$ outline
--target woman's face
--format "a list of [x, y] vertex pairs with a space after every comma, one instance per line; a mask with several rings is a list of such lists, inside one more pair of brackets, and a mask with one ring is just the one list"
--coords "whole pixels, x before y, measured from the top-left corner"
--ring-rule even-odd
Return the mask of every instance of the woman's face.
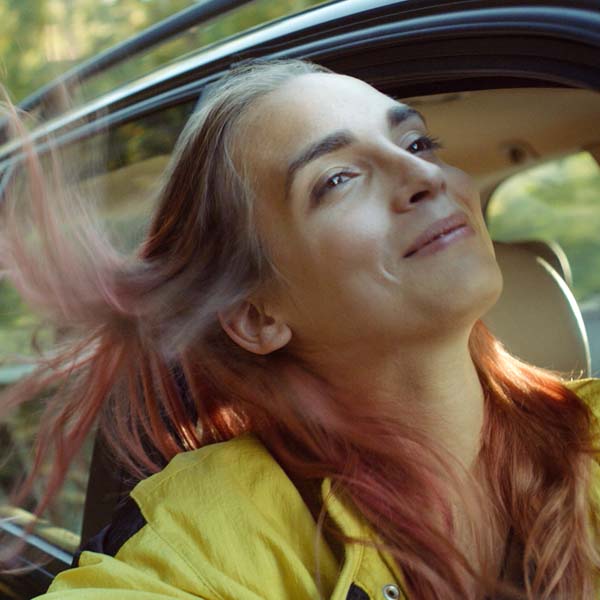
[[299, 76], [260, 101], [245, 117], [239, 152], [257, 198], [256, 212], [259, 231], [282, 281], [270, 298], [271, 307], [288, 323], [293, 335], [291, 343], [300, 350], [341, 349], [357, 343], [366, 351], [399, 344], [422, 344], [446, 335], [467, 331], [495, 302], [501, 290], [501, 277], [482, 215], [478, 194], [468, 175], [442, 162], [419, 114], [359, 80], [340, 75], [314, 74]]

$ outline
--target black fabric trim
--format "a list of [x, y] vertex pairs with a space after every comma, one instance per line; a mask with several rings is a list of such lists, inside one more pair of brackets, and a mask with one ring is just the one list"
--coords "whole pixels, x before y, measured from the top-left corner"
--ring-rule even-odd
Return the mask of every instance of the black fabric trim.
[[90, 551], [115, 556], [122, 546], [134, 535], [144, 527], [147, 523], [136, 502], [129, 495], [117, 509], [114, 514], [110, 524], [105, 527], [85, 544], [79, 548], [74, 557], [72, 565], [77, 567], [80, 556], [83, 551]]
[[352, 583], [350, 587], [347, 595], [345, 600], [370, 600], [369, 595], [360, 587], [353, 583]]

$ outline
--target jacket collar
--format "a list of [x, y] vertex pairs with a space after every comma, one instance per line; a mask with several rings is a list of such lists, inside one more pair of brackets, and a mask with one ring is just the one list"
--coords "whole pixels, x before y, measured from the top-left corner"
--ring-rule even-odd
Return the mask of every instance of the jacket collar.
[[[345, 542], [345, 558], [333, 593], [329, 600], [348, 600], [356, 590], [357, 586], [367, 594], [364, 598], [386, 598], [384, 590], [390, 586], [396, 586], [400, 592], [398, 600], [408, 598], [405, 591], [407, 589], [403, 574], [387, 551], [381, 548], [382, 542], [366, 523], [333, 486], [330, 479], [326, 478], [322, 483], [321, 489], [322, 499], [328, 513], [344, 536], [362, 541], [363, 543]], [[362, 596], [354, 594], [358, 599]]]

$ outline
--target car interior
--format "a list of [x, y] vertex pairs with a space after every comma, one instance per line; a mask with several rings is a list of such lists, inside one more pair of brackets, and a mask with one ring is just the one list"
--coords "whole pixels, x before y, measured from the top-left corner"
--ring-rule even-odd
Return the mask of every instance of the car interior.
[[[585, 150], [598, 162], [600, 158], [600, 130], [589, 125], [600, 122], [600, 104], [597, 92], [559, 88], [526, 88], [481, 91], [438, 95], [405, 99], [423, 113], [432, 132], [442, 140], [450, 140], [440, 154], [446, 162], [459, 167], [473, 176], [479, 185], [484, 211], [498, 186], [512, 175], [536, 165]], [[533, 364], [577, 377], [590, 376], [592, 371], [588, 338], [582, 315], [571, 289], [572, 277], [568, 258], [557, 242], [521, 239], [509, 243], [495, 242], [496, 252], [504, 277], [504, 290], [499, 302], [483, 320], [512, 353]]]
[[[487, 84], [471, 91], [454, 91], [407, 97], [392, 82], [381, 86], [381, 90], [418, 109], [425, 117], [430, 132], [442, 142], [441, 158], [472, 175], [480, 191], [482, 206], [493, 234], [492, 217], [503, 185], [514, 178], [542, 166], [585, 154], [600, 173], [600, 92], [532, 81], [530, 88], [508, 85], [499, 89]], [[576, 288], [579, 275], [574, 259], [562, 246], [558, 237], [541, 236], [534, 230], [528, 233], [515, 216], [514, 235], [497, 236], [494, 245], [505, 283], [499, 303], [482, 319], [509, 351], [527, 362], [562, 373], [567, 379], [600, 375], [600, 284], [591, 301], [579, 302]], [[91, 142], [118, 155], [118, 159], [107, 158], [103, 170], [82, 183], [83, 190], [101, 190], [100, 214], [125, 249], [132, 250], [142, 237], [155, 201], [153, 193], [175, 140], [197, 98], [120, 126]], [[71, 521], [45, 520], [30, 531], [31, 514], [26, 509], [0, 503], [0, 530], [17, 538], [23, 536], [29, 549], [20, 557], [19, 568], [43, 558], [46, 566], [31, 573], [26, 579], [17, 575], [12, 579], [0, 580], [0, 600], [27, 597], [28, 590], [45, 588], [56, 573], [69, 566], [77, 549], [109, 522], [113, 511], [131, 486], [113, 466], [101, 441], [89, 439], [83, 469], [88, 474], [85, 493], [65, 502]], [[592, 217], [583, 214], [580, 219], [600, 224], [600, 200]], [[546, 218], [545, 207], [539, 207], [539, 219]], [[600, 247], [591, 247], [590, 252], [600, 252]], [[523, 184], [523, 196], [527, 194], [527, 184]], [[600, 274], [600, 254], [596, 262]], [[600, 194], [600, 184], [593, 193]], [[572, 221], [564, 221], [567, 229]]]
[[[545, 162], [586, 151], [597, 161], [600, 157], [600, 134], [590, 123], [600, 122], [600, 105], [596, 91], [541, 87], [471, 91], [406, 98], [401, 100], [418, 109], [424, 116], [431, 132], [442, 141], [441, 158], [469, 173], [478, 184], [484, 212], [498, 186], [513, 175]], [[496, 253], [505, 278], [504, 292], [496, 307], [484, 318], [485, 322], [510, 351], [528, 362], [573, 376], [590, 376], [592, 369], [586, 327], [572, 291], [572, 275], [568, 257], [555, 240], [520, 239], [509, 242], [496, 241]], [[144, 201], [153, 178], [167, 163], [169, 154], [161, 154], [111, 172], [101, 182], [109, 197], [119, 197], [119, 203], [111, 202], [106, 208], [106, 218], [116, 223], [122, 220], [128, 227], [143, 222], [151, 212], [151, 203]]]
[[[484, 211], [490, 202], [498, 186], [509, 177], [541, 163], [597, 147], [600, 142], [600, 133], [588, 125], [600, 120], [600, 105], [598, 94], [591, 91], [554, 88], [488, 90], [401, 99], [423, 113], [430, 131], [445, 144], [440, 156], [447, 162], [463, 169], [472, 175], [479, 186]], [[572, 276], [568, 258], [557, 242], [550, 240], [520, 239], [509, 242], [495, 241], [495, 248], [504, 279], [504, 290], [498, 303], [484, 318], [484, 322], [512, 353], [533, 364], [560, 372], [570, 378], [586, 377], [592, 374], [589, 343], [581, 311], [571, 288]], [[107, 206], [105, 215], [117, 228], [120, 218], [125, 224], [142, 223], [152, 211], [152, 203], [144, 200], [145, 191], [168, 160], [168, 154], [163, 154], [123, 167], [105, 175], [104, 189], [118, 191], [119, 203]], [[107, 478], [110, 474], [102, 448], [97, 446], [92, 464], [93, 477], [88, 484], [88, 499], [83, 520], [82, 539], [89, 537], [106, 523], [117, 500], [127, 490], [122, 481], [116, 480], [108, 492]]]
[[[540, 163], [587, 150], [596, 159], [600, 158], [600, 133], [589, 124], [600, 122], [600, 104], [597, 93], [583, 90], [533, 88], [474, 91], [403, 99], [423, 113], [431, 132], [443, 141], [442, 158], [473, 175], [480, 189], [484, 210], [493, 198], [494, 190], [507, 178]], [[582, 314], [571, 288], [571, 272], [568, 258], [556, 242], [531, 239], [521, 239], [511, 242], [496, 242], [495, 247], [504, 278], [504, 291], [498, 304], [483, 320], [509, 350], [521, 358], [536, 365], [559, 371], [571, 377], [584, 377], [592, 374], [588, 339]], [[101, 443], [97, 443], [91, 456], [85, 505], [82, 509], [81, 535], [47, 523], [40, 524], [27, 538], [29, 545], [54, 558], [47, 566], [46, 579], [69, 565], [78, 545], [97, 533], [109, 520], [114, 509], [128, 489], [127, 484], [114, 472]], [[133, 223], [140, 232], [152, 209], [151, 190], [168, 159], [167, 152], [103, 173], [94, 184], [101, 184], [109, 197], [119, 197], [119, 202], [109, 201], [101, 208], [104, 216], [114, 229], [130, 229]], [[31, 518], [26, 510], [4, 506], [2, 510], [3, 521], [0, 527], [17, 535], [22, 534]], [[16, 578], [14, 590], [20, 583]]]
[[[600, 134], [590, 123], [600, 122], [600, 104], [597, 92], [559, 88], [483, 90], [407, 98], [401, 100], [415, 107], [425, 116], [429, 130], [444, 143], [440, 155], [445, 161], [459, 167], [473, 176], [480, 190], [484, 211], [490, 202], [497, 187], [508, 178], [540, 163], [587, 150], [596, 158], [600, 157]], [[589, 376], [592, 372], [588, 339], [581, 313], [570, 286], [571, 272], [568, 258], [556, 242], [531, 239], [520, 239], [509, 243], [497, 241], [495, 247], [504, 278], [504, 290], [499, 302], [484, 320], [496, 336], [517, 356], [539, 366], [556, 370], [573, 377]], [[92, 183], [101, 187], [107, 200], [101, 208], [103, 216], [114, 230], [138, 230], [138, 239], [152, 210], [152, 190], [170, 157], [166, 151], [98, 175]], [[108, 518], [118, 493], [114, 492], [103, 510], [97, 510], [101, 495], [87, 492], [93, 506], [88, 507], [83, 518], [83, 538], [89, 537]], [[93, 475], [99, 468], [99, 457], [91, 466]], [[106, 490], [106, 478], [100, 477]]]

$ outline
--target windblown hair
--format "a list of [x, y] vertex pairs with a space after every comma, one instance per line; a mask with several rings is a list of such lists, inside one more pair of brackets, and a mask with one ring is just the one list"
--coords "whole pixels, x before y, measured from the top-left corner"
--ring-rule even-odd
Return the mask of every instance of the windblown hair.
[[[305, 481], [330, 477], [337, 490], [367, 521], [383, 545], [403, 571], [410, 596], [424, 600], [477, 597], [499, 591], [518, 597], [516, 590], [496, 582], [488, 532], [498, 519], [511, 525], [524, 548], [523, 565], [527, 599], [573, 598], [591, 599], [600, 565], [598, 506], [589, 489], [598, 454], [592, 414], [588, 406], [555, 375], [512, 358], [479, 321], [473, 329], [469, 347], [485, 393], [485, 413], [480, 460], [488, 477], [489, 497], [473, 482], [471, 493], [460, 488], [465, 475], [437, 444], [412, 429], [410, 417], [367, 403], [348, 402], [286, 348], [265, 356], [252, 355], [231, 341], [218, 322], [217, 311], [230, 309], [278, 277], [254, 222], [255, 191], [231, 158], [235, 149], [243, 151], [238, 135], [244, 116], [268, 94], [300, 74], [329, 71], [301, 60], [249, 63], [235, 67], [204, 95], [201, 106], [192, 116], [178, 142], [163, 180], [157, 209], [144, 242], [133, 257], [117, 253], [86, 200], [69, 196], [58, 175], [44, 175], [34, 149], [23, 142], [28, 185], [25, 190], [8, 189], [1, 215], [0, 260], [4, 273], [32, 307], [72, 334], [65, 342], [41, 360], [36, 371], [4, 392], [0, 405], [3, 414], [46, 391], [49, 395], [31, 472], [15, 494], [16, 503], [27, 497], [43, 472], [47, 486], [35, 514], [44, 513], [61, 487], [69, 465], [96, 424], [127, 473], [138, 479], [160, 469], [178, 453], [254, 431], [289, 473]], [[453, 503], [463, 502], [468, 518], [465, 526], [478, 553], [475, 565], [459, 551]]]

